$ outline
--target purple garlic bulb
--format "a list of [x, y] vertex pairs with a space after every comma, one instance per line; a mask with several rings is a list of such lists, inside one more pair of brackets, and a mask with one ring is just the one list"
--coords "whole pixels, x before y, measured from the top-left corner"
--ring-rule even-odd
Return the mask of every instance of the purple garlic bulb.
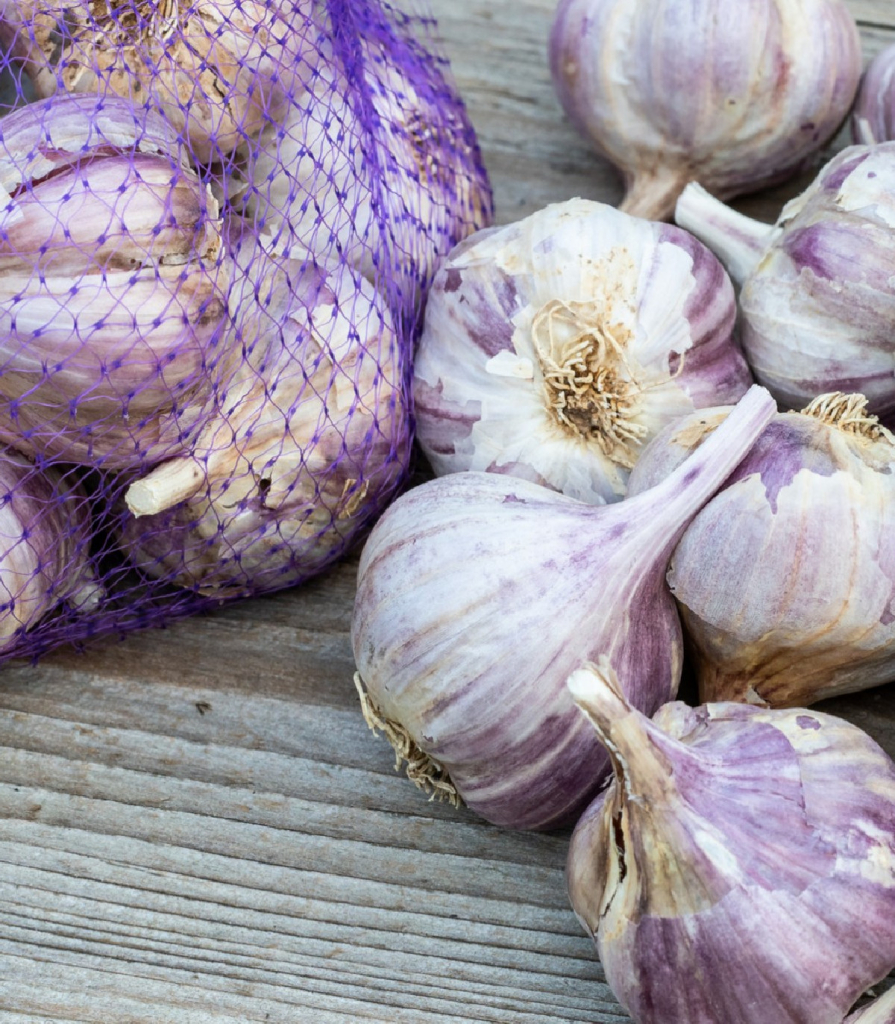
[[690, 180], [699, 180], [712, 192], [724, 198], [752, 191], [792, 175], [833, 136], [850, 109], [860, 78], [862, 59], [858, 27], [842, 0], [596, 0], [560, 0], [550, 40], [550, 62], [555, 87], [568, 117], [604, 156], [623, 171], [627, 190], [622, 210], [654, 220], [671, 216], [676, 198]]
[[852, 114], [852, 135], [857, 143], [869, 144], [895, 140], [895, 44], [885, 48], [871, 61], [862, 78]]
[[220, 408], [189, 453], [161, 465], [129, 486], [125, 496], [133, 516], [125, 514], [121, 542], [143, 573], [207, 593], [227, 596], [288, 586], [320, 571], [355, 541], [390, 498], [408, 470], [410, 432], [402, 353], [394, 323], [374, 287], [346, 267], [272, 257], [260, 246], [236, 258], [246, 269], [232, 290], [242, 298], [232, 315], [245, 345], [246, 361], [222, 394]]
[[803, 710], [769, 710], [731, 703], [713, 703], [694, 709], [678, 702], [665, 705], [650, 721], [626, 696], [609, 657], [570, 676], [570, 691], [611, 758], [614, 780], [583, 815], [572, 837], [566, 868], [571, 902], [583, 926], [594, 938], [610, 988], [637, 1024], [840, 1024], [859, 996], [895, 965], [895, 764], [863, 731], [839, 718]]
[[644, 445], [666, 424], [697, 408], [734, 402], [748, 390], [752, 378], [733, 336], [736, 309], [733, 289], [720, 264], [700, 242], [678, 228], [631, 217], [603, 204], [576, 199], [546, 208], [510, 226], [481, 231], [456, 247], [439, 271], [430, 294], [413, 376], [418, 440], [438, 476], [467, 469], [517, 475], [592, 504], [619, 500], [625, 493], [628, 475]]
[[90, 559], [90, 517], [87, 499], [74, 482], [57, 470], [38, 468], [23, 456], [11, 450], [0, 448], [0, 652], [9, 650], [49, 612], [63, 604], [76, 611], [90, 612], [99, 602], [105, 592], [94, 575]]
[[631, 702], [650, 714], [677, 692], [682, 662], [681, 624], [663, 578], [670, 554], [689, 521], [739, 462], [775, 411], [765, 390], [755, 387], [741, 401], [735, 411], [689, 461], [651, 492], [615, 505], [591, 506], [525, 480], [484, 473], [460, 473], [433, 480], [404, 494], [380, 519], [362, 552], [351, 635], [367, 722], [385, 731], [417, 784], [459, 796], [475, 811], [496, 824], [518, 828], [549, 828], [575, 819], [607, 775], [608, 756], [569, 698], [565, 680], [581, 662], [608, 652]]
[[110, 469], [134, 468], [166, 458], [186, 446], [212, 411], [215, 385], [222, 368], [230, 268], [221, 251], [221, 220], [211, 191], [182, 160], [170, 130], [157, 116], [116, 98], [63, 96], [22, 107], [0, 121], [0, 189], [6, 200], [0, 215], [0, 439], [22, 451]]
[[676, 220], [715, 251], [741, 288], [742, 346], [754, 375], [785, 408], [800, 408], [819, 395], [835, 391], [863, 393], [871, 411], [884, 419], [895, 412], [895, 294], [891, 283], [895, 274], [895, 142], [856, 147], [843, 150], [825, 167], [812, 185], [784, 208], [775, 226], [763, 225], [735, 213], [693, 184], [686, 189], [677, 205]]
[[[867, 413], [864, 396], [833, 394], [820, 397], [800, 413], [777, 414], [725, 484], [692, 521], [672, 555], [667, 580], [679, 606], [698, 678], [701, 701], [738, 701], [780, 707], [804, 706], [834, 695], [860, 690], [895, 679], [895, 438]], [[631, 493], [646, 493], [678, 468], [730, 412], [723, 408], [689, 416], [661, 433], [644, 453], [631, 478]]]

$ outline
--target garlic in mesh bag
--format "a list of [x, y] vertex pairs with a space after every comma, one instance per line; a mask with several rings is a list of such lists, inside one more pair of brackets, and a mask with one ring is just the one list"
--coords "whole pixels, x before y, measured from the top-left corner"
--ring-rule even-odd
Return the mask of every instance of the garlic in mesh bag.
[[[50, 618], [17, 632], [7, 655], [36, 653], [53, 643], [155, 624], [231, 598], [296, 584], [331, 564], [373, 521], [406, 478], [411, 436], [409, 377], [420, 304], [441, 257], [490, 217], [490, 192], [470, 122], [453, 86], [424, 3], [407, 14], [374, 0], [3, 0], [0, 9], [0, 122], [0, 392], [0, 441], [81, 488], [89, 499], [89, 555], [98, 577], [93, 601], [60, 600]], [[307, 140], [313, 175], [290, 148], [289, 137]], [[63, 518], [62, 545], [76, 527]]]

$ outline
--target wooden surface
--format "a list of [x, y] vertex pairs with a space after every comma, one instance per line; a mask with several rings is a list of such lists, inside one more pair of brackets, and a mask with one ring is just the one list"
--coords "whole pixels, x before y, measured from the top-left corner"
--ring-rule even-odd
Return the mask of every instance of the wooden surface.
[[[626, 1020], [603, 982], [601, 969], [567, 904], [562, 872], [567, 836], [504, 833], [461, 811], [430, 802], [394, 771], [389, 747], [369, 733], [356, 707], [348, 633], [355, 565], [347, 564], [303, 589], [241, 604], [175, 626], [96, 646], [83, 657], [69, 652], [0, 670], [0, 1021], [183, 1024], [380, 1021], [419, 1024], [614, 1022]], [[615, 176], [590, 153], [561, 116], [551, 90], [544, 52], [553, 0], [435, 0], [449, 54], [481, 139], [503, 223], [573, 194], [615, 202], [621, 194]], [[865, 727], [895, 756], [895, 694], [881, 689], [827, 705]], [[870, 54], [895, 35], [895, 5], [889, 0], [851, 0]], [[742, 202], [742, 208], [770, 220], [797, 185]]]

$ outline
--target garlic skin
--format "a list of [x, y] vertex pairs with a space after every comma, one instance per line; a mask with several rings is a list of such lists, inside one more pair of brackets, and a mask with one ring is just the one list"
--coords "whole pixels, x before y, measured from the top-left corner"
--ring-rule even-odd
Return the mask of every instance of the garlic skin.
[[895, 1024], [895, 988], [890, 988], [887, 992], [860, 1010], [846, 1018], [845, 1024]]
[[576, 199], [546, 208], [517, 223], [477, 233], [455, 248], [439, 271], [430, 294], [414, 369], [414, 392], [418, 440], [437, 475], [469, 470], [510, 473], [593, 504], [623, 498], [629, 473], [645, 444], [666, 424], [698, 408], [735, 402], [749, 387], [752, 378], [733, 337], [736, 310], [732, 286], [718, 261], [696, 239], [675, 227], [634, 218], [599, 203]]
[[[692, 521], [673, 554], [666, 579], [679, 605], [703, 701], [733, 700], [776, 707], [804, 706], [826, 698], [875, 686], [895, 678], [895, 504], [895, 438], [867, 413], [864, 396], [835, 394], [819, 398], [802, 413], [778, 414], [724, 485]], [[661, 433], [645, 451], [631, 478], [630, 493], [647, 492], [682, 463], [726, 417], [728, 409], [693, 414]]]
[[868, 398], [870, 410], [883, 418], [895, 413], [895, 301], [890, 282], [895, 272], [895, 197], [895, 143], [845, 148], [824, 168], [809, 189], [785, 206], [775, 227], [753, 223], [750, 237], [748, 219], [732, 212], [697, 187], [688, 186], [678, 203], [675, 220], [714, 250], [734, 278], [741, 280], [742, 345], [753, 374], [787, 408], [800, 408], [819, 395], [835, 391], [860, 392]]
[[299, 67], [307, 75], [313, 35], [308, 0], [288, 0], [287, 4], [265, 0], [58, 0], [17, 0], [17, 17], [7, 19], [6, 35], [17, 29], [14, 47], [41, 98], [67, 94], [96, 94], [120, 97], [137, 106], [152, 106], [174, 128], [200, 163], [207, 163], [246, 149], [268, 124], [284, 115], [291, 90], [300, 89]]
[[124, 497], [130, 510], [121, 521], [121, 543], [142, 572], [208, 594], [231, 596], [292, 585], [323, 569], [349, 546], [385, 504], [408, 471], [410, 432], [400, 344], [393, 321], [373, 287], [346, 268], [271, 256], [262, 244], [235, 258], [246, 270], [235, 291], [242, 291], [242, 306], [232, 314], [246, 343], [245, 362], [221, 398], [220, 408], [189, 454], [162, 465], [130, 485]]
[[95, 577], [89, 556], [90, 536], [90, 518], [87, 499], [78, 487], [57, 469], [40, 469], [16, 452], [0, 447], [0, 652], [9, 651], [51, 610], [64, 603], [72, 610], [86, 613], [93, 610], [103, 597], [104, 589]]
[[611, 756], [614, 779], [577, 825], [568, 854], [567, 877], [571, 902], [580, 921], [594, 938], [610, 988], [638, 1024], [839, 1024], [864, 990], [884, 977], [895, 964], [895, 767], [874, 741], [851, 723], [805, 709], [767, 710], [734, 703], [709, 704], [693, 709], [677, 701], [661, 708], [651, 721], [627, 700], [607, 658], [570, 676], [570, 691]]
[[651, 492], [616, 505], [590, 506], [522, 479], [483, 473], [459, 473], [430, 481], [401, 496], [379, 520], [361, 554], [351, 639], [361, 684], [374, 711], [369, 724], [387, 723], [412, 746], [411, 777], [425, 787], [427, 762], [441, 789], [447, 775], [455, 791], [474, 810], [495, 824], [516, 828], [550, 828], [575, 819], [607, 773], [607, 756], [572, 704], [564, 682], [581, 661], [609, 652], [632, 702], [650, 713], [676, 693], [682, 664], [680, 624], [664, 579], [668, 558], [688, 521], [734, 468], [775, 410], [765, 390], [754, 387], [693, 459]]
[[627, 191], [621, 210], [657, 221], [671, 216], [677, 196], [689, 181], [696, 180], [722, 198], [756, 190], [794, 174], [836, 131], [849, 112], [863, 67], [858, 29], [844, 2], [834, 0], [687, 0], [560, 0], [550, 38], [550, 65], [558, 97], [569, 118], [601, 154], [623, 171]]
[[148, 111], [135, 112], [124, 100], [71, 96], [33, 103], [4, 117], [0, 149], [0, 188], [6, 196], [0, 242], [0, 439], [26, 453], [110, 469], [128, 469], [159, 461], [186, 446], [212, 411], [215, 385], [225, 365], [224, 345], [230, 266], [221, 250], [221, 221], [213, 194], [183, 162], [169, 127]]
[[852, 114], [851, 123], [853, 139], [858, 143], [869, 144], [895, 140], [895, 45], [890, 45], [875, 56], [864, 72]]
[[[266, 128], [249, 162], [249, 185], [243, 200], [247, 217], [283, 251], [308, 250], [331, 259], [344, 259], [380, 289], [396, 312], [412, 313], [418, 308], [440, 261], [459, 240], [491, 222], [492, 206], [490, 187], [472, 130], [436, 65], [422, 62], [419, 52], [381, 25], [381, 32], [363, 40], [352, 73], [362, 79], [358, 84], [341, 72], [333, 56], [331, 64], [322, 62], [304, 92], [295, 95], [281, 123]], [[356, 91], [362, 87], [368, 94], [370, 109], [358, 110]]]

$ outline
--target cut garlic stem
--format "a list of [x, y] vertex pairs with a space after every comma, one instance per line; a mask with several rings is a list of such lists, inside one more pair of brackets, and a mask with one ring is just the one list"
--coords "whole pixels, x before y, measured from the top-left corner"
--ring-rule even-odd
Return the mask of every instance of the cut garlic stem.
[[714, 197], [699, 184], [692, 182], [682, 192], [676, 206], [674, 217], [676, 224], [688, 231], [710, 248], [721, 261], [736, 284], [741, 286], [757, 264], [761, 256], [779, 232], [777, 228], [749, 218], [735, 211]]
[[198, 492], [207, 479], [208, 465], [192, 457], [185, 457], [162, 464], [145, 477], [131, 484], [125, 494], [125, 502], [135, 517], [157, 514], [162, 511], [190, 498]]
[[670, 220], [675, 210], [675, 201], [692, 177], [692, 173], [685, 169], [677, 170], [660, 167], [655, 170], [635, 175], [619, 207], [621, 211], [630, 215], [653, 221]]

